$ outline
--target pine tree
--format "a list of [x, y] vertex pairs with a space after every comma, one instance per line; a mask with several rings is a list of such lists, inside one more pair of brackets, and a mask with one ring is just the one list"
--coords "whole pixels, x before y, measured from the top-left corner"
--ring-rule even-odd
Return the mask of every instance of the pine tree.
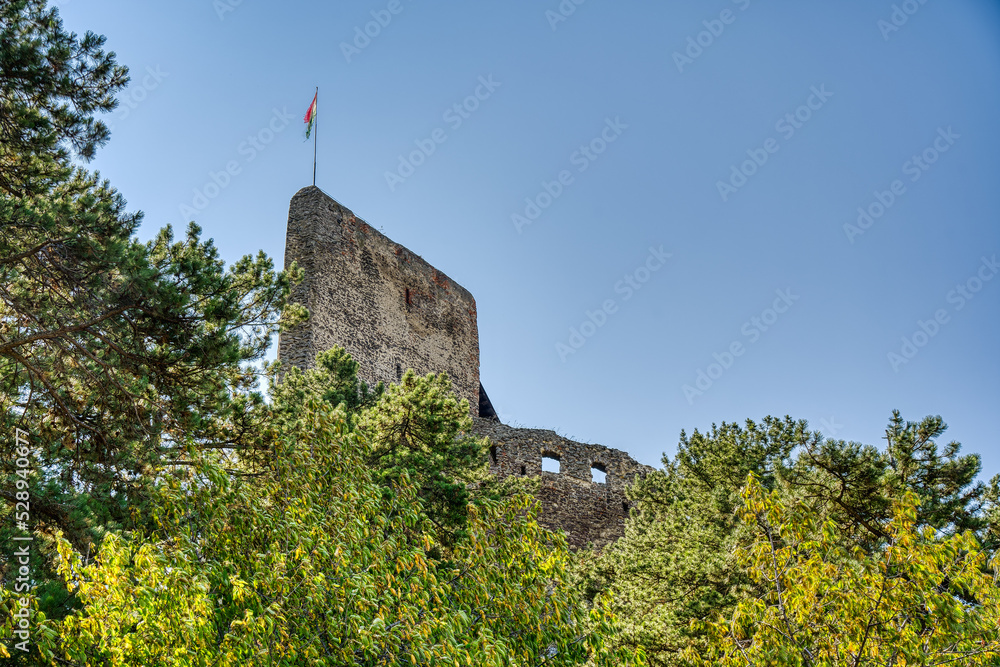
[[464, 538], [470, 502], [485, 498], [499, 498], [511, 494], [488, 481], [486, 441], [473, 436], [468, 401], [456, 399], [446, 373], [420, 376], [408, 369], [397, 384], [385, 388], [381, 383], [372, 391], [357, 379], [358, 365], [343, 348], [336, 347], [317, 355], [315, 366], [305, 371], [292, 367], [277, 381], [281, 368], [272, 369], [272, 422], [285, 428], [300, 421], [310, 400], [319, 400], [332, 407], [341, 407], [349, 416], [348, 424], [368, 432], [371, 449], [366, 455], [365, 465], [371, 469], [375, 479], [391, 496], [404, 479], [416, 489], [425, 516], [438, 530], [437, 541], [448, 548]]
[[[1000, 515], [996, 505], [1000, 475], [988, 487], [975, 481], [981, 469], [978, 455], [963, 455], [957, 442], [939, 448], [936, 442], [946, 428], [940, 417], [929, 417], [918, 423], [907, 422], [895, 411], [886, 431], [886, 448], [826, 439], [818, 432], [809, 432], [806, 422], [766, 417], [760, 424], [748, 420], [744, 426], [724, 423], [706, 433], [681, 434], [677, 455], [629, 491], [635, 504], [623, 538], [598, 557], [584, 555], [580, 569], [581, 582], [593, 592], [610, 591], [624, 630], [616, 640], [626, 646], [644, 648], [652, 665], [682, 665], [682, 654], [699, 654], [711, 639], [707, 623], [721, 615], [729, 619], [736, 606], [765, 595], [764, 584], [733, 556], [753, 543], [756, 535], [738, 513], [745, 502], [741, 491], [749, 474], [764, 491], [778, 493], [784, 501], [810, 508], [817, 522], [833, 526], [829, 539], [847, 553], [857, 551], [877, 563], [893, 536], [887, 531], [901, 500], [910, 494], [919, 501], [913, 507], [915, 527], [955, 536], [966, 531], [981, 544], [987, 561], [995, 551]], [[949, 582], [940, 579], [934, 585], [949, 591]], [[963, 591], [954, 588], [949, 594], [961, 599]]]
[[[169, 226], [146, 244], [135, 238], [142, 214], [127, 212], [124, 197], [100, 178], [73, 164], [72, 154], [87, 160], [108, 138], [108, 130], [95, 115], [115, 108], [114, 96], [127, 82], [127, 70], [103, 50], [104, 38], [88, 32], [83, 38], [64, 30], [57, 12], [38, 0], [0, 2], [0, 340], [0, 576], [10, 585], [11, 532], [20, 532], [11, 515], [15, 507], [15, 427], [27, 432], [31, 450], [29, 489], [31, 522], [25, 527], [41, 538], [32, 554], [31, 572], [41, 590], [53, 585], [51, 536], [59, 529], [84, 553], [108, 530], [149, 520], [148, 491], [162, 465], [185, 466], [193, 449], [256, 449], [263, 401], [256, 389], [258, 374], [251, 365], [262, 358], [281, 322], [300, 321], [305, 311], [285, 304], [298, 271], [277, 272], [267, 256], [245, 257], [228, 267], [195, 223], [176, 241]], [[63, 614], [72, 602], [58, 585], [42, 598], [45, 611]]]
[[693, 667], [763, 665], [798, 667], [866, 667], [906, 665], [997, 665], [1000, 661], [1000, 588], [995, 584], [1000, 562], [992, 561], [971, 531], [943, 533], [928, 525], [921, 527], [919, 494], [907, 490], [892, 498], [889, 515], [871, 519], [885, 541], [874, 553], [845, 544], [836, 521], [823, 518], [810, 503], [765, 491], [751, 474], [737, 515], [754, 539], [735, 551], [734, 562], [745, 570], [761, 592], [741, 600], [731, 612], [706, 626], [710, 639], [706, 652], [686, 651], [686, 659]]
[[67, 179], [71, 152], [88, 161], [109, 138], [108, 128], [94, 114], [113, 110], [116, 106], [115, 94], [128, 84], [128, 69], [116, 62], [114, 53], [104, 52], [105, 37], [88, 32], [82, 38], [64, 29], [56, 8], [47, 8], [45, 0], [11, 0], [0, 3], [0, 192], [7, 196], [21, 197], [48, 193], [53, 186]]

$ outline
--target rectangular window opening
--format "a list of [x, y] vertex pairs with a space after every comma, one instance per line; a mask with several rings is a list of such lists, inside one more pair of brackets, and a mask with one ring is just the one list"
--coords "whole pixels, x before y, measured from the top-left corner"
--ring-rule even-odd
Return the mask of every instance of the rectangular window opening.
[[604, 469], [604, 467], [599, 464], [592, 464], [591, 468], [591, 472], [592, 482], [600, 484], [606, 484], [606, 472]]

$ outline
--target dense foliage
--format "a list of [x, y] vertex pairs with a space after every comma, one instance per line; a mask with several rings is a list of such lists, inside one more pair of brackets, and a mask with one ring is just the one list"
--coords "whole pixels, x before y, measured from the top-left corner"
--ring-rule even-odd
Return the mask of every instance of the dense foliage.
[[282, 434], [273, 470], [251, 477], [230, 477], [208, 454], [184, 475], [172, 475], [158, 495], [158, 531], [148, 536], [108, 537], [94, 562], [84, 565], [65, 541], [61, 546], [62, 573], [79, 592], [84, 611], [46, 626], [52, 639], [42, 648], [47, 654], [77, 665], [525, 665], [626, 664], [626, 655], [613, 656], [602, 644], [611, 622], [600, 603], [589, 611], [565, 580], [569, 553], [564, 539], [537, 526], [535, 502], [523, 495], [503, 502], [483, 501], [468, 508], [467, 537], [451, 548], [435, 542], [437, 531], [422, 512], [418, 491], [403, 473], [388, 495], [365, 462], [376, 446], [365, 429], [350, 429], [347, 415], [313, 399], [295, 428]]
[[[320, 354], [311, 370], [271, 368], [268, 404], [256, 390], [261, 360], [275, 332], [307, 316], [287, 299], [300, 271], [278, 272], [263, 253], [227, 267], [195, 223], [177, 240], [169, 226], [145, 244], [135, 238], [141, 220], [110, 185], [72, 161], [89, 159], [109, 136], [97, 114], [112, 110], [129, 76], [97, 34], [70, 34], [44, 0], [0, 1], [0, 562], [0, 663], [74, 666], [379, 665], [625, 665], [649, 661], [656, 665], [807, 665], [1000, 664], [997, 552], [1000, 542], [1000, 477], [981, 485], [979, 456], [961, 454], [959, 444], [937, 445], [946, 425], [938, 416], [914, 424], [893, 413], [883, 448], [828, 439], [789, 418], [730, 424], [682, 437], [676, 456], [629, 491], [634, 507], [623, 539], [601, 553], [569, 553], [564, 536], [542, 529], [525, 481], [496, 482], [486, 474], [487, 441], [473, 436], [468, 403], [456, 400], [446, 376], [404, 374], [397, 386], [369, 388], [358, 381], [358, 366], [342, 348]], [[31, 652], [15, 648], [22, 598], [31, 612]], [[14, 507], [30, 498], [30, 522], [19, 526]], [[26, 566], [13, 553], [29, 534], [33, 541]], [[28, 433], [27, 447], [15, 456], [18, 427]], [[16, 575], [31, 587], [15, 591]]]
[[[194, 224], [177, 240], [168, 226], [146, 244], [134, 238], [142, 214], [127, 212], [124, 198], [107, 183], [73, 164], [72, 153], [86, 160], [108, 138], [107, 129], [95, 114], [115, 108], [114, 96], [128, 81], [127, 70], [103, 49], [104, 38], [90, 33], [80, 37], [64, 29], [57, 13], [40, 0], [0, 2], [0, 349], [0, 530], [1, 576], [8, 583], [13, 534], [23, 533], [13, 521], [17, 492], [30, 494], [30, 517], [41, 541], [32, 552], [32, 568], [41, 579], [43, 610], [61, 614], [73, 605], [50, 568], [54, 532], [59, 529], [82, 551], [97, 545], [104, 532], [150, 520], [147, 501], [154, 470], [165, 463], [185, 461], [191, 448], [255, 448], [262, 397], [255, 390], [258, 378], [250, 363], [262, 358], [275, 330], [304, 316], [302, 309], [285, 304], [298, 270], [277, 273], [267, 256], [246, 257], [226, 268], [212, 242], [203, 240]], [[27, 489], [16, 488], [14, 428], [29, 432], [32, 474]]]
[[[610, 591], [624, 630], [616, 640], [623, 646], [644, 649], [653, 665], [684, 665], [683, 655], [706, 651], [712, 635], [707, 624], [720, 617], [729, 618], [743, 601], [762, 598], [765, 584], [736, 555], [756, 540], [754, 529], [740, 518], [746, 477], [752, 474], [761, 488], [778, 494], [786, 501], [807, 509], [813, 520], [830, 527], [830, 539], [841, 548], [879, 563], [892, 541], [891, 523], [900, 502], [911, 495], [918, 501], [913, 508], [915, 526], [949, 536], [968, 532], [989, 559], [996, 550], [998, 531], [997, 498], [998, 478], [989, 486], [974, 481], [981, 470], [978, 455], [962, 455], [956, 442], [939, 448], [936, 440], [946, 429], [940, 417], [929, 417], [918, 423], [906, 422], [895, 412], [886, 431], [887, 448], [827, 439], [790, 418], [714, 426], [709, 433], [682, 434], [677, 455], [630, 490], [635, 504], [624, 538], [602, 554], [583, 557], [577, 575], [590, 592]], [[950, 595], [971, 604], [967, 591], [944, 584]]]
[[706, 625], [711, 642], [702, 656], [689, 648], [687, 658], [691, 664], [740, 667], [749, 665], [857, 667], [891, 665], [1000, 665], [1000, 589], [996, 584], [1000, 563], [991, 560], [971, 531], [947, 535], [929, 525], [919, 528], [919, 496], [909, 491], [892, 501], [890, 517], [876, 521], [886, 544], [875, 552], [846, 547], [835, 520], [821, 521], [811, 505], [766, 492], [752, 475], [744, 491], [739, 516], [754, 536], [752, 544], [735, 552], [735, 563], [744, 568], [762, 593], [739, 601], [731, 616]]
[[104, 37], [88, 32], [82, 37], [64, 30], [56, 8], [47, 8], [45, 0], [7, 0], [0, 4], [0, 167], [0, 192], [6, 196], [23, 197], [48, 194], [57, 185], [65, 181], [70, 171], [68, 158], [71, 150], [84, 159], [90, 159], [109, 138], [108, 128], [94, 114], [113, 110], [117, 103], [114, 95], [128, 83], [128, 69], [115, 62], [115, 54], [103, 51]]

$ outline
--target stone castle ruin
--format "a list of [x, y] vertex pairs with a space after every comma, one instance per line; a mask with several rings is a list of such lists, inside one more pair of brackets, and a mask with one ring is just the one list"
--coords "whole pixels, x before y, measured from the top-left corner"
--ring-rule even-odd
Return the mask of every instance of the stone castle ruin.
[[[480, 381], [477, 312], [474, 297], [464, 288], [406, 248], [385, 237], [314, 185], [298, 191], [290, 203], [285, 252], [285, 268], [294, 261], [305, 270], [305, 280], [295, 288], [293, 299], [309, 308], [309, 321], [279, 336], [278, 358], [285, 363], [305, 369], [313, 365], [317, 353], [338, 345], [344, 347], [359, 364], [359, 378], [369, 384], [397, 382], [408, 367], [418, 373], [447, 372], [457, 396], [469, 400], [477, 435], [490, 437], [490, 470], [498, 476], [540, 476], [541, 523], [548, 528], [565, 530], [572, 547], [602, 546], [621, 537], [629, 507], [624, 490], [636, 477], [650, 470], [619, 450], [571, 441], [547, 430], [515, 428], [501, 424]], [[542, 457], [558, 461], [559, 473], [542, 471]], [[594, 470], [604, 474], [603, 482], [594, 481]]]

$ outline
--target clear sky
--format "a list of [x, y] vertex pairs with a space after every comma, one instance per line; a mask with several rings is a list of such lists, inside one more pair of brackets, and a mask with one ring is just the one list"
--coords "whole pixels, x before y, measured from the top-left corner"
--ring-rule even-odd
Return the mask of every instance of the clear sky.
[[315, 1], [185, 0], [150, 2], [71, 0], [59, 4], [69, 29], [102, 33], [134, 76], [113, 121], [113, 137], [93, 163], [146, 216], [141, 236], [195, 219], [230, 261], [262, 249], [281, 263], [289, 198], [312, 178], [312, 142], [304, 142], [302, 117], [319, 85], [319, 186], [389, 237], [413, 250], [473, 293], [478, 304], [483, 383], [503, 420], [626, 450], [648, 465], [675, 451], [679, 433], [719, 422], [788, 414], [839, 438], [879, 444], [893, 407], [911, 420], [938, 413], [951, 425], [947, 435], [984, 456], [985, 477], [1000, 472], [997, 423], [1000, 387], [1000, 4], [986, 0], [619, 2], [600, 0], [465, 2], [418, 0]]

